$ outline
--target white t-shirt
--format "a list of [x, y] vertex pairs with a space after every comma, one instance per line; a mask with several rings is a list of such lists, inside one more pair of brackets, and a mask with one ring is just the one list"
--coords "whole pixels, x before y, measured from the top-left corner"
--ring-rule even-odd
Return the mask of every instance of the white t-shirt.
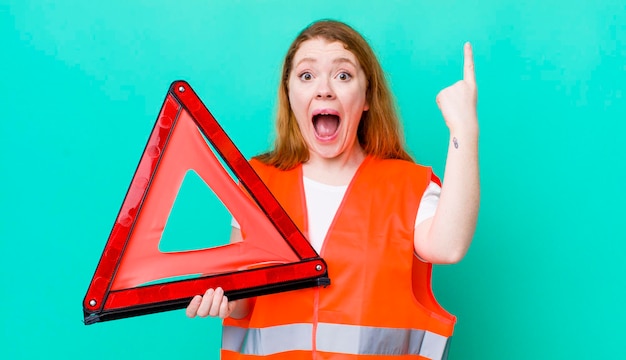
[[[338, 186], [328, 185], [303, 177], [303, 181], [308, 215], [308, 237], [311, 244], [319, 254], [329, 228], [340, 205], [347, 189], [348, 185]], [[418, 210], [415, 223], [416, 227], [425, 220], [430, 218], [434, 215], [439, 199], [441, 189], [438, 184], [431, 182], [425, 191], [421, 200]], [[232, 227], [241, 228], [233, 217], [232, 223]]]

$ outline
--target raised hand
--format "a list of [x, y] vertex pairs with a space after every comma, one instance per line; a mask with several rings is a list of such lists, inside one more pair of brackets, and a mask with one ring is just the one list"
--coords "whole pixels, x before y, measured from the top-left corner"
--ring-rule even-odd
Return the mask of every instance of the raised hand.
[[465, 255], [471, 243], [476, 226], [480, 196], [478, 156], [478, 124], [476, 108], [477, 94], [472, 48], [467, 42], [464, 47], [464, 64], [463, 79], [444, 89], [437, 96], [437, 102], [450, 132], [450, 138], [441, 194], [435, 215], [432, 219], [425, 221], [415, 229], [415, 251], [422, 259], [434, 263], [454, 263], [460, 261]]
[[452, 135], [458, 132], [466, 133], [468, 130], [473, 132], [478, 130], [476, 106], [477, 102], [477, 91], [472, 48], [470, 42], [464, 44], [464, 64], [463, 79], [440, 91], [436, 98], [437, 104]]

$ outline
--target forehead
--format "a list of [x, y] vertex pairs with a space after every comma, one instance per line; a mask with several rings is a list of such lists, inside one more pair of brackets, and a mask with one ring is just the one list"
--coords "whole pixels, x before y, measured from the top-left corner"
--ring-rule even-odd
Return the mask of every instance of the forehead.
[[321, 38], [316, 38], [308, 40], [301, 43], [293, 58], [293, 65], [297, 66], [299, 62], [310, 60], [310, 61], [333, 60], [342, 58], [349, 60], [358, 66], [359, 64], [358, 60], [352, 52], [346, 49], [345, 45], [341, 42], [337, 41], [331, 41]]

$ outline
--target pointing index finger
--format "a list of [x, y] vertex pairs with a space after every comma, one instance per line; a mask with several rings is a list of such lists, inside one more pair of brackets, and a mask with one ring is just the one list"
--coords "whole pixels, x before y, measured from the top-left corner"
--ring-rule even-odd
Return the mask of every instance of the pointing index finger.
[[464, 45], [464, 74], [463, 79], [470, 84], [474, 86], [476, 85], [475, 80], [475, 72], [474, 67], [473, 52], [471, 44], [467, 41]]

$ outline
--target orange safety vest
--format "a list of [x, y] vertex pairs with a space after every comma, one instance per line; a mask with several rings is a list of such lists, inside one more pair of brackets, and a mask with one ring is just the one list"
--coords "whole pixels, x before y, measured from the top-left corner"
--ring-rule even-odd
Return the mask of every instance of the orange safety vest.
[[[326, 237], [320, 255], [327, 263], [331, 284], [326, 287], [311, 288], [257, 297], [253, 308], [247, 318], [239, 320], [229, 318], [224, 320], [221, 359], [251, 359], [263, 356], [272, 359], [403, 359], [445, 359], [456, 318], [439, 306], [431, 290], [431, 277], [432, 265], [421, 261], [414, 254], [414, 228], [416, 215], [422, 195], [433, 177], [431, 169], [401, 160], [382, 160], [367, 156], [349, 186]], [[251, 164], [302, 232], [307, 235], [307, 218], [301, 166], [288, 171], [281, 171], [252, 159]]]

